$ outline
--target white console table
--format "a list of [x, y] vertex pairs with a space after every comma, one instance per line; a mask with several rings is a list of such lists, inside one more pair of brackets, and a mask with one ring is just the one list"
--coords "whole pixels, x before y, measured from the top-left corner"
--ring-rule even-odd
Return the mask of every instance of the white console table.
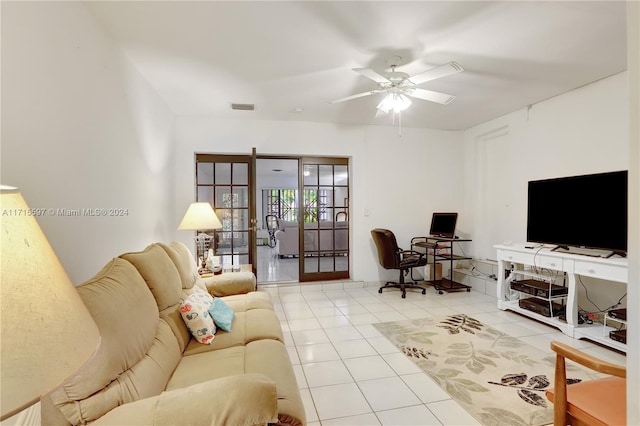
[[[569, 336], [576, 338], [586, 338], [620, 350], [626, 352], [626, 345], [608, 338], [609, 331], [614, 329], [600, 324], [578, 324], [578, 309], [576, 279], [578, 275], [619, 282], [628, 283], [628, 262], [626, 258], [604, 258], [555, 252], [548, 248], [526, 248], [524, 244], [513, 244], [507, 245], [496, 245], [498, 265], [498, 308], [502, 310], [511, 310], [558, 328]], [[554, 317], [548, 317], [520, 307], [518, 300], [512, 300], [509, 296], [511, 292], [508, 281], [505, 277], [504, 271], [513, 267], [517, 271], [523, 271], [526, 265], [548, 270], [566, 273], [568, 291], [566, 305], [566, 322]]]

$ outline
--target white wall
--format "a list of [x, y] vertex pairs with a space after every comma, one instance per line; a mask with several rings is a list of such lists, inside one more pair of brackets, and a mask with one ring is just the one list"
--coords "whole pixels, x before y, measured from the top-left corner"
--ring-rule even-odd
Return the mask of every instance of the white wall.
[[[462, 133], [421, 129], [403, 129], [403, 136], [398, 138], [398, 130], [392, 127], [364, 126], [342, 126], [318, 123], [230, 120], [187, 117], [178, 117], [176, 124], [176, 203], [173, 219], [177, 224], [194, 196], [194, 153], [250, 153], [253, 146], [259, 154], [336, 156], [350, 158], [351, 186], [351, 242], [352, 252], [351, 277], [356, 280], [375, 281], [396, 275], [379, 269], [370, 233], [371, 228], [384, 227], [393, 230], [403, 248], [409, 248], [410, 237], [426, 234], [431, 215], [434, 210], [457, 210], [463, 207], [462, 174], [455, 165], [464, 155]], [[191, 233], [178, 232], [176, 238], [191, 246]], [[462, 230], [467, 225], [462, 217], [460, 224]]]
[[[474, 127], [465, 132], [466, 155], [465, 162], [468, 173], [465, 179], [465, 210], [473, 218], [474, 256], [480, 258], [495, 258], [493, 244], [503, 242], [490, 239], [492, 235], [497, 235], [496, 228], [501, 228], [506, 239], [523, 242], [526, 238], [527, 181], [531, 180], [629, 169], [629, 285], [591, 279], [582, 279], [591, 297], [603, 309], [614, 303], [628, 290], [624, 305], [638, 307], [639, 261], [638, 256], [640, 165], [638, 142], [638, 106], [640, 95], [638, 87], [640, 64], [638, 56], [640, 8], [636, 2], [630, 2], [629, 29], [629, 73], [624, 72]], [[638, 380], [631, 380], [628, 385], [627, 424], [637, 424], [640, 417]], [[628, 360], [638, 360], [639, 337], [637, 309], [631, 309], [629, 317], [631, 325], [628, 344]], [[500, 179], [510, 191], [504, 194], [503, 203], [498, 205], [487, 205], [486, 182]], [[491, 150], [491, 145], [495, 140], [506, 141], [503, 164], [495, 166], [496, 153]], [[595, 309], [586, 299], [584, 287], [579, 286], [579, 304], [586, 309]], [[637, 377], [639, 363], [630, 361], [627, 365], [629, 377]], [[507, 219], [503, 221], [489, 220], [496, 213]]]
[[2, 126], [1, 183], [19, 187], [30, 207], [51, 209], [116, 208], [127, 209], [127, 215], [119, 217], [74, 217], [46, 214], [38, 220], [72, 280], [79, 283], [93, 276], [107, 261], [123, 252], [142, 249], [150, 242], [169, 239], [173, 226], [166, 221], [171, 218], [173, 163], [169, 161], [173, 147], [173, 115], [127, 59], [115, 49], [108, 37], [80, 2], [2, 2]]
[[[525, 242], [526, 235], [527, 182], [531, 180], [628, 169], [629, 124], [627, 74], [624, 72], [471, 128], [465, 132], [466, 162], [465, 205], [474, 215], [474, 254], [480, 258], [496, 258], [492, 245], [503, 242], [483, 238], [494, 226], [508, 229], [508, 240]], [[504, 196], [504, 203], [510, 212], [508, 222], [494, 223], [486, 213], [496, 206], [482, 204], [486, 190], [484, 186], [487, 179], [501, 179], [510, 189]], [[496, 153], [490, 150], [491, 143], [498, 139], [508, 141], [508, 149], [498, 165], [487, 171], [487, 159], [494, 159]]]
[[628, 33], [628, 71], [630, 100], [629, 104], [630, 132], [629, 163], [629, 187], [629, 286], [628, 305], [637, 309], [629, 309], [629, 327], [627, 360], [634, 360], [627, 363], [627, 376], [636, 379], [627, 380], [627, 424], [632, 425], [640, 424], [640, 383], [638, 379], [640, 372], [640, 312], [636, 307], [640, 306], [640, 119], [640, 2], [628, 2], [628, 19], [627, 23]]
[[[526, 241], [527, 182], [531, 180], [629, 169], [629, 105], [627, 72], [619, 74], [566, 93], [467, 130], [465, 134], [467, 174], [465, 184], [465, 208], [473, 218], [474, 257], [496, 259], [493, 245], [508, 240], [522, 242]], [[627, 287], [623, 284], [584, 278], [582, 282], [588, 290], [590, 298], [595, 301], [598, 308], [603, 309], [615, 303], [625, 294]], [[487, 182], [503, 182], [504, 188], [494, 201], [489, 200]], [[584, 286], [579, 285], [579, 305], [587, 310], [598, 310], [586, 298]], [[499, 140], [502, 151], [492, 150], [492, 145]]]
[[[509, 222], [488, 224], [509, 229], [510, 241], [524, 241], [526, 237], [526, 217], [527, 183], [530, 180], [628, 169], [628, 89], [625, 72], [504, 116], [467, 130], [465, 136], [467, 147], [467, 168], [470, 172], [466, 180], [466, 206], [475, 212], [475, 253], [477, 257], [488, 258], [495, 256], [492, 245], [503, 241], [485, 241], [483, 237], [488, 231], [484, 212], [493, 208], [482, 203], [485, 191], [483, 187], [485, 179], [498, 177], [509, 184], [510, 190], [504, 194], [505, 203], [511, 212]], [[487, 170], [486, 161], [488, 156], [493, 158], [495, 152], [488, 152], [488, 147], [497, 136], [508, 141], [508, 151], [496, 169]]]

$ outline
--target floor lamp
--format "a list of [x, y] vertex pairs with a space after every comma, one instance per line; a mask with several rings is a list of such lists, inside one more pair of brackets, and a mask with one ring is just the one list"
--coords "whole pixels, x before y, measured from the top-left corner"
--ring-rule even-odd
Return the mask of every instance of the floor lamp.
[[[222, 225], [210, 204], [207, 202], [193, 202], [188, 208], [178, 228], [182, 230], [195, 230], [196, 232], [200, 230], [212, 230], [221, 229]], [[196, 262], [198, 261], [199, 255], [202, 252], [202, 259], [200, 265], [201, 270], [206, 269], [206, 259], [207, 243], [212, 237], [203, 232], [198, 232], [195, 238], [197, 250], [196, 251]]]
[[30, 209], [17, 188], [0, 185], [1, 225], [0, 244], [1, 266], [0, 291], [1, 327], [1, 379], [0, 420], [3, 421], [23, 411], [39, 401], [41, 396], [60, 385], [86, 363], [98, 349], [100, 342], [99, 330], [48, 242], [36, 219], [42, 209]]

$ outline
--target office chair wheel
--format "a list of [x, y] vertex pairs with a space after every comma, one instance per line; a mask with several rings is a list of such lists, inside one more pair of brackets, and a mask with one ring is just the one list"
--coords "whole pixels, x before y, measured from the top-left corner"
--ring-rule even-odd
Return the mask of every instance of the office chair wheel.
[[422, 292], [423, 295], [427, 294], [426, 293], [426, 289], [423, 289]]
[[379, 288], [378, 293], [382, 294], [382, 288]]
[[444, 294], [442, 290], [439, 290], [438, 293], [440, 295]]
[[403, 299], [406, 298], [406, 293], [404, 292], [403, 291], [402, 296]]
[[466, 291], [469, 292], [470, 292], [470, 288], [467, 288]]

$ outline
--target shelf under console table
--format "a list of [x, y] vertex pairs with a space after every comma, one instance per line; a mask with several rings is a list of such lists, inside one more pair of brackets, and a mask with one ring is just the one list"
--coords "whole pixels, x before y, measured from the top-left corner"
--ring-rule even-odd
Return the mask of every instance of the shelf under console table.
[[[545, 247], [528, 248], [523, 244], [513, 244], [509, 245], [496, 245], [498, 265], [498, 284], [497, 288], [498, 308], [502, 310], [511, 310], [555, 327], [571, 337], [579, 339], [583, 338], [598, 342], [626, 353], [626, 344], [608, 338], [607, 324], [578, 324], [578, 309], [576, 276], [584, 276], [628, 284], [628, 260], [624, 258], [603, 258], [557, 252]], [[527, 274], [525, 270], [526, 266], [544, 269], [566, 274], [566, 322], [553, 315], [546, 316], [520, 306], [519, 301], [510, 297], [512, 291], [510, 285], [511, 279], [505, 276], [504, 271], [513, 269], [515, 273]]]

